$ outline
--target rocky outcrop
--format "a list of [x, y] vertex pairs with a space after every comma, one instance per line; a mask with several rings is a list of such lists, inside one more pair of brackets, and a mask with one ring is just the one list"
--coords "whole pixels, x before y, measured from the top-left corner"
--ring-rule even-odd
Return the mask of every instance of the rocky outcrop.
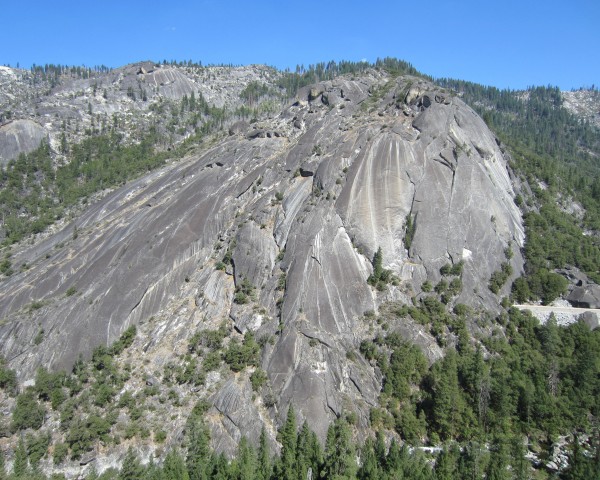
[[250, 127], [249, 123], [245, 121], [236, 121], [229, 129], [229, 135], [242, 135], [246, 133]]
[[600, 319], [597, 313], [591, 312], [584, 312], [580, 317], [583, 322], [591, 329], [589, 330], [593, 330], [600, 327]]
[[6, 165], [10, 160], [15, 159], [22, 153], [28, 153], [38, 148], [41, 142], [48, 139], [48, 135], [44, 128], [37, 123], [31, 120], [14, 120], [6, 123], [0, 126], [0, 165]]
[[561, 91], [561, 96], [563, 101], [563, 105], [568, 111], [582, 120], [590, 123], [590, 124], [600, 128], [600, 93], [597, 88], [595, 89], [583, 89], [568, 91]]
[[[213, 447], [219, 451], [236, 452], [243, 433], [249, 435], [248, 440], [254, 445], [258, 444], [259, 438], [265, 419], [261, 418], [261, 413], [252, 400], [252, 390], [249, 383], [230, 380], [224, 384], [211, 400], [212, 406], [207, 415], [215, 440]], [[275, 436], [270, 436], [269, 440], [271, 444], [276, 445]]]
[[586, 274], [575, 267], [559, 270], [559, 273], [568, 279], [570, 283], [568, 292], [566, 299], [573, 307], [582, 308], [589, 308], [596, 309], [600, 308], [600, 287], [588, 278]]
[[[464, 261], [461, 301], [477, 307], [496, 308], [499, 299], [485, 288], [491, 275], [505, 260], [505, 248], [514, 246], [513, 271], [521, 272], [523, 229], [502, 152], [482, 120], [460, 100], [415, 77], [392, 78], [374, 70], [355, 80], [344, 77], [301, 91], [299, 99], [272, 119], [253, 124], [255, 131], [276, 132], [280, 135], [229, 135], [202, 151], [124, 186], [97, 203], [62, 232], [14, 255], [14, 262], [30, 268], [5, 280], [0, 298], [0, 346], [22, 381], [32, 376], [37, 365], [67, 369], [80, 354], [89, 355], [94, 346], [112, 343], [124, 329], [160, 314], [168, 319], [149, 341], [149, 348], [159, 348], [164, 337], [180, 346], [190, 332], [225, 322], [232, 333], [252, 331], [264, 346], [260, 365], [268, 374], [268, 384], [254, 402], [245, 376], [213, 386], [213, 429], [224, 446], [233, 445], [242, 433], [255, 439], [261, 423], [281, 422], [290, 402], [315, 431], [324, 436], [329, 421], [344, 410], [356, 411], [359, 425], [367, 426], [369, 409], [376, 404], [381, 384], [380, 374], [361, 356], [352, 354], [369, 334], [361, 317], [368, 310], [377, 311], [384, 300], [408, 301], [425, 280], [438, 281], [442, 265]], [[405, 287], [381, 295], [367, 283], [373, 255], [381, 246], [385, 267], [393, 270]], [[431, 360], [442, 354], [432, 338], [414, 323], [405, 322], [394, 327], [421, 346]], [[176, 298], [185, 299], [185, 309], [170, 312]], [[267, 391], [274, 402], [260, 401]], [[42, 329], [43, 342], [32, 341]], [[407, 232], [408, 218], [414, 226]], [[166, 333], [178, 331], [174, 339]]]
[[600, 308], [600, 287], [595, 284], [589, 284], [584, 286], [574, 286], [571, 290], [566, 298], [574, 307], [583, 308], [591, 308], [596, 309]]
[[[65, 142], [67, 147], [79, 143], [93, 134], [107, 133], [112, 128], [116, 128], [125, 144], [137, 141], [153, 129], [170, 138], [167, 148], [183, 141], [201, 127], [205, 106], [232, 112], [247, 102], [239, 95], [250, 83], [259, 81], [274, 85], [282, 73], [265, 66], [223, 67], [208, 67], [160, 64], [144, 61], [107, 71], [97, 71], [81, 67], [65, 68], [59, 72], [33, 74], [28, 70], [0, 67], [0, 164], [38, 147], [42, 138], [48, 140], [55, 156], [62, 162]], [[272, 101], [272, 96], [266, 95], [263, 101]], [[177, 130], [171, 126], [178, 123]]]
[[[413, 86], [407, 95], [409, 113], [394, 116], [390, 125], [373, 132], [357, 146], [357, 157], [350, 167], [345, 186], [336, 205], [355, 242], [372, 256], [380, 245], [384, 253], [384, 263], [407, 279], [440, 280], [439, 268], [448, 263], [465, 262], [463, 301], [471, 303], [476, 299], [491, 296], [480, 284], [496, 270], [503, 259], [497, 252], [512, 245], [517, 249], [523, 244], [524, 236], [520, 214], [512, 199], [513, 193], [506, 165], [493, 136], [474, 112], [456, 99], [449, 103], [443, 94], [419, 93], [425, 88]], [[409, 216], [414, 226], [410, 251], [405, 248], [404, 239]], [[514, 263], [518, 270], [523, 260], [519, 258]], [[438, 99], [432, 103], [424, 97]], [[394, 94], [390, 92], [388, 97], [393, 101]], [[491, 300], [482, 300], [489, 305]]]

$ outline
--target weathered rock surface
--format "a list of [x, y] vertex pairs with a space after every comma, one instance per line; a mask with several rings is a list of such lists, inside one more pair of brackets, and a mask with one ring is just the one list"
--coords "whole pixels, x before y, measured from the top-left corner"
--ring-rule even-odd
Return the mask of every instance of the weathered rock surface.
[[595, 89], [581, 89], [574, 91], [562, 91], [561, 96], [563, 100], [563, 106], [573, 114], [595, 126], [600, 128], [600, 93], [597, 88]]
[[[246, 102], [239, 94], [252, 82], [274, 85], [281, 74], [276, 69], [257, 65], [238, 67], [208, 67], [158, 64], [146, 61], [129, 65], [105, 72], [84, 69], [84, 74], [75, 74], [68, 68], [61, 74], [34, 75], [31, 71], [6, 67], [0, 67], [0, 126], [0, 153], [0, 164], [38, 147], [41, 139], [48, 139], [55, 153], [60, 156], [64, 140], [69, 145], [80, 142], [91, 134], [106, 133], [110, 127], [117, 126], [125, 141], [136, 141], [153, 127], [170, 138], [167, 148], [183, 140], [202, 125], [200, 102], [205, 101], [212, 107], [234, 110]], [[184, 97], [190, 101], [194, 98], [195, 110], [190, 113], [191, 103], [187, 103], [188, 112], [181, 108]], [[178, 129], [173, 128], [172, 124], [178, 124]]]
[[[247, 432], [248, 439], [253, 445], [258, 445], [260, 433], [266, 419], [261, 418], [261, 413], [252, 400], [252, 389], [249, 383], [233, 379], [225, 383], [219, 391], [210, 399], [213, 405], [207, 416], [216, 440], [213, 445], [217, 450], [233, 452], [237, 450], [243, 432]], [[269, 442], [276, 445], [275, 435], [270, 435]]]
[[600, 308], [600, 287], [588, 278], [586, 274], [575, 267], [559, 270], [559, 273], [566, 277], [570, 281], [569, 290], [566, 299], [573, 307], [582, 308], [589, 308], [596, 309]]
[[596, 309], [600, 308], [600, 286], [593, 284], [589, 284], [584, 286], [574, 286], [566, 298], [574, 307], [583, 308], [592, 308]]
[[[438, 281], [440, 266], [465, 261], [461, 302], [494, 309], [499, 301], [486, 287], [491, 274], [505, 261], [505, 249], [512, 244], [515, 275], [522, 270], [523, 225], [515, 203], [504, 157], [482, 120], [464, 103], [418, 78], [395, 78], [373, 71], [354, 81], [343, 77], [303, 91], [299, 100], [272, 119], [254, 124], [256, 130], [280, 135], [230, 135], [201, 152], [130, 183], [101, 200], [61, 232], [15, 255], [14, 262], [30, 268], [5, 280], [0, 297], [0, 346], [22, 381], [31, 377], [38, 365], [68, 369], [80, 354], [89, 355], [94, 346], [112, 343], [127, 326], [146, 321], [159, 313], [169, 312], [174, 299], [186, 299], [186, 307], [157, 329], [148, 343], [159, 347], [170, 328], [182, 327], [171, 341], [180, 345], [196, 329], [227, 322], [231, 331], [254, 331], [256, 338], [271, 339], [264, 343], [261, 365], [269, 377], [268, 391], [275, 404], [253, 403], [246, 377], [214, 385], [214, 430], [225, 449], [243, 434], [256, 439], [262, 423], [282, 422], [290, 402], [322, 437], [330, 420], [343, 411], [355, 410], [360, 425], [366, 425], [370, 407], [376, 404], [382, 378], [362, 357], [349, 355], [366, 336], [361, 317], [368, 310], [377, 310], [385, 297], [365, 282], [372, 271], [370, 260], [381, 246], [385, 265], [417, 294], [424, 280]], [[415, 340], [433, 359], [441, 353], [417, 324], [391, 325]], [[235, 287], [251, 285], [249, 304], [233, 303]], [[415, 225], [410, 250], [404, 244], [408, 216]], [[228, 256], [232, 265], [216, 271], [215, 264]], [[45, 335], [41, 343], [32, 341], [42, 328]], [[408, 295], [397, 291], [394, 298], [409, 301]]]
[[600, 319], [597, 313], [590, 312], [586, 312], [580, 316], [581, 320], [592, 330], [593, 330], [600, 327]]
[[0, 165], [6, 165], [9, 160], [17, 158], [20, 153], [28, 153], [38, 148], [41, 142], [48, 139], [48, 135], [44, 128], [37, 123], [31, 120], [17, 120], [10, 121], [0, 126]]

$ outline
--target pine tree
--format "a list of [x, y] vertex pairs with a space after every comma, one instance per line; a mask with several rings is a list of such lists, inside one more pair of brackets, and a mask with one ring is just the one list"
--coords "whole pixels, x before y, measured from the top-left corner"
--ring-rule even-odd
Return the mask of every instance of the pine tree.
[[297, 438], [297, 426], [295, 412], [293, 405], [289, 405], [286, 421], [280, 432], [280, 441], [282, 445], [280, 460], [280, 477], [285, 480], [295, 480], [296, 476], [296, 460]]
[[[432, 480], [434, 477], [432, 470], [424, 456], [419, 450], [415, 450], [411, 455], [406, 450], [406, 460], [403, 465], [403, 472], [404, 478], [412, 480]], [[404, 447], [402, 448], [408, 450]]]
[[477, 480], [481, 478], [482, 466], [482, 450], [480, 445], [475, 442], [471, 442], [470, 444], [463, 447], [458, 463], [458, 470], [457, 477], [466, 480]]
[[154, 458], [151, 456], [148, 464], [145, 469], [145, 480], [163, 480], [162, 469], [154, 462]]
[[184, 460], [180, 454], [174, 450], [170, 450], [165, 459], [163, 467], [163, 474], [164, 480], [190, 480], [187, 471]]
[[214, 453], [211, 458], [210, 469], [209, 467], [210, 474], [207, 476], [212, 480], [228, 480], [230, 475], [229, 474], [229, 468], [227, 459], [223, 453], [219, 454]]
[[511, 464], [514, 480], [526, 480], [530, 478], [529, 471], [530, 473], [530, 464], [526, 457], [526, 449], [523, 440], [520, 435], [515, 435], [511, 440], [510, 449], [511, 447]]
[[310, 449], [311, 433], [306, 420], [302, 426], [298, 434], [297, 441], [296, 467], [297, 477], [300, 480], [305, 479], [309, 468], [310, 468]]
[[510, 480], [511, 475], [508, 469], [509, 461], [509, 453], [507, 447], [506, 442], [503, 438], [496, 436], [493, 440], [491, 447], [490, 457], [490, 461], [486, 470], [486, 480]]
[[593, 451], [592, 449], [593, 456], [591, 461], [592, 465], [592, 471], [595, 472], [596, 478], [593, 480], [600, 480], [600, 432], [596, 426], [593, 436], [592, 441]]
[[375, 451], [377, 462], [380, 468], [384, 468], [386, 465], [386, 451], [385, 438], [383, 432], [379, 429], [376, 434]]
[[416, 214], [414, 219], [409, 213], [406, 220], [406, 224], [404, 240], [405, 248], [410, 252], [410, 250], [414, 236], [416, 228]]
[[119, 475], [119, 480], [131, 480], [144, 479], [146, 478], [144, 470], [137, 457], [137, 456], [132, 447], [129, 447], [126, 455], [123, 461]]
[[26, 475], [28, 470], [28, 463], [27, 452], [23, 436], [20, 436], [19, 441], [17, 447], [15, 451], [13, 467], [13, 475], [18, 478]]
[[405, 457], [405, 453], [400, 447], [396, 440], [392, 439], [386, 458], [385, 463], [385, 470], [388, 476], [395, 478], [402, 478], [403, 464]]
[[39, 434], [28, 433], [26, 436], [26, 448], [30, 466], [34, 472], [38, 470], [40, 460], [46, 455], [49, 446], [51, 442], [51, 437], [49, 432], [45, 433], [40, 432]]
[[373, 439], [370, 436], [365, 442], [361, 450], [361, 466], [358, 471], [358, 478], [361, 480], [377, 480], [381, 478], [381, 474], [378, 463]]
[[373, 258], [373, 276], [376, 282], [380, 279], [383, 271], [382, 260], [383, 262], [383, 256], [381, 247], [379, 247]]
[[594, 393], [598, 386], [597, 378], [600, 371], [600, 365], [597, 364], [596, 357], [597, 354], [594, 348], [593, 336], [585, 324], [582, 323], [571, 326], [581, 333], [577, 343], [577, 347], [574, 353], [574, 367], [572, 370], [575, 384], [572, 388], [575, 393], [579, 407], [587, 411], [594, 408], [594, 403], [598, 401], [597, 397]]
[[[235, 462], [237, 465], [237, 477], [240, 480], [251, 480], [255, 478], [256, 472], [256, 455], [254, 450], [251, 445], [250, 446], [247, 439], [244, 435], [240, 441], [238, 448], [238, 454]], [[236, 478], [234, 475], [233, 478]]]
[[271, 462], [270, 453], [265, 429], [263, 426], [259, 440], [259, 445], [257, 457], [258, 457], [258, 463], [256, 475], [257, 480], [268, 480], [271, 475]]
[[489, 368], [485, 363], [482, 352], [479, 346], [476, 351], [469, 355], [470, 359], [467, 369], [466, 375], [466, 385], [468, 385], [470, 397], [470, 402], [475, 412], [481, 431], [485, 432], [487, 428], [488, 418], [488, 413], [491, 384], [490, 386]]
[[567, 480], [584, 480], [591, 479], [596, 480], [600, 478], [600, 472], [595, 468], [594, 459], [587, 457], [584, 453], [579, 442], [579, 438], [575, 436], [573, 447], [573, 451], [569, 459], [569, 466], [564, 477]]
[[354, 478], [357, 468], [355, 457], [354, 445], [351, 439], [351, 434], [350, 429], [346, 421], [338, 418], [328, 428], [323, 471], [325, 478]]
[[556, 318], [553, 313], [552, 313], [546, 323], [541, 329], [542, 345], [547, 364], [547, 375], [548, 389], [552, 397], [556, 397], [558, 393], [559, 375], [558, 355], [562, 348], [562, 344], [559, 330]]
[[454, 350], [450, 350], [442, 361], [435, 378], [433, 404], [433, 414], [437, 429], [442, 439], [452, 439], [456, 437], [459, 427], [460, 416], [463, 410], [461, 401], [461, 397], [459, 389], [458, 378], [456, 353]]
[[435, 480], [453, 480], [459, 476], [457, 475], [458, 469], [458, 461], [460, 452], [455, 443], [453, 445], [445, 447], [439, 454], [436, 460], [435, 467]]
[[314, 432], [310, 431], [310, 435], [308, 445], [308, 453], [307, 457], [308, 461], [308, 468], [311, 472], [312, 478], [317, 478], [319, 473], [321, 470], [323, 462], [323, 453], [321, 444], [317, 436]]
[[190, 419], [188, 426], [188, 450], [186, 460], [186, 467], [190, 480], [207, 480], [207, 470], [210, 460], [210, 432], [204, 423], [198, 419]]

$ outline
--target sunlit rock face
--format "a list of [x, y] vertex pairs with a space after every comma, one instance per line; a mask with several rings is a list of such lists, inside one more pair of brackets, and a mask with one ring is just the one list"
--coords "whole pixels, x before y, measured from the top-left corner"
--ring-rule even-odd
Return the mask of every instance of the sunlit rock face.
[[[2, 352], [25, 381], [39, 365], [68, 369], [80, 355], [89, 356], [94, 346], [111, 344], [130, 324], [145, 324], [156, 315], [170, 316], [168, 342], [185, 342], [196, 330], [226, 322], [231, 332], [253, 332], [264, 344], [261, 363], [269, 378], [271, 402], [254, 403], [246, 380], [227, 380], [211, 395], [219, 414], [211, 425], [223, 450], [234, 448], [241, 434], [257, 439], [262, 423], [280, 422], [290, 402], [315, 431], [324, 436], [329, 421], [343, 411], [353, 410], [366, 426], [370, 407], [377, 405], [381, 376], [361, 355], [349, 356], [369, 334], [362, 315], [378, 308], [384, 300], [410, 301], [425, 280], [438, 281], [441, 266], [463, 262], [463, 289], [458, 301], [477, 307], [495, 308], [500, 300], [486, 288], [490, 277], [507, 260], [505, 252], [511, 246], [513, 272], [522, 271], [523, 228], [503, 153], [482, 120], [461, 100], [420, 79], [370, 72], [354, 80], [343, 77], [299, 92], [298, 100], [274, 117], [254, 125], [232, 129], [229, 135], [179, 161], [130, 183], [95, 204], [61, 232], [17, 254], [14, 261], [30, 268], [5, 280], [0, 298], [0, 341]], [[392, 270], [402, 282], [381, 294], [367, 284], [372, 256], [381, 247], [384, 267]], [[395, 327], [421, 347], [432, 362], [442, 354], [434, 339], [419, 325], [407, 321]], [[161, 348], [165, 331], [155, 330], [147, 350]], [[408, 218], [412, 224], [410, 249], [406, 246]], [[44, 340], [36, 346], [33, 340], [42, 328]], [[185, 300], [185, 310], [173, 310]]]
[[29, 153], [39, 147], [42, 141], [47, 140], [48, 135], [44, 128], [37, 123], [31, 120], [16, 120], [8, 122], [0, 127], [0, 165], [4, 166], [11, 160], [15, 159], [22, 153]]

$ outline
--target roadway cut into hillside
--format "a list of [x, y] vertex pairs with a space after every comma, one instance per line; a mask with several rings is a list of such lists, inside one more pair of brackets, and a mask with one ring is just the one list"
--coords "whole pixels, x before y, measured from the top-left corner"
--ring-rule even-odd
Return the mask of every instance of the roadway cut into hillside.
[[529, 311], [544, 324], [553, 313], [559, 325], [568, 325], [577, 322], [583, 315], [583, 320], [593, 329], [600, 326], [600, 309], [582, 308], [567, 306], [554, 306], [515, 304], [514, 307], [524, 311]]

